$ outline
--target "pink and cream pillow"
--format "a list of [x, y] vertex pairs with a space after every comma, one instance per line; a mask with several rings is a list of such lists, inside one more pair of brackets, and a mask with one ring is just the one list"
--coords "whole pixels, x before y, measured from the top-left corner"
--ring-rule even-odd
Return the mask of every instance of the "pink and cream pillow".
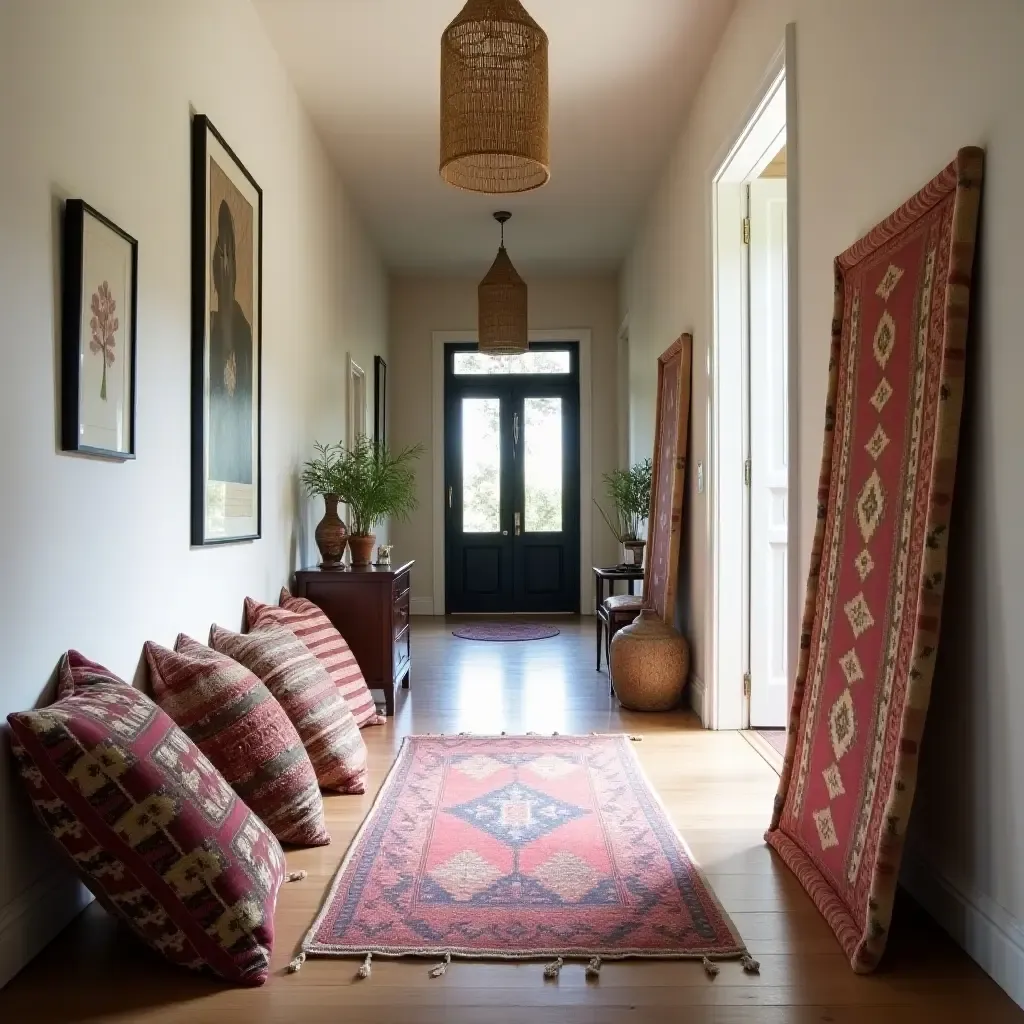
[[149, 641], [143, 646], [156, 703], [184, 730], [281, 842], [306, 846], [322, 846], [330, 842], [324, 819], [323, 803], [313, 765], [291, 720], [260, 679], [244, 666], [181, 633], [172, 651]]
[[280, 597], [281, 608], [263, 604], [251, 598], [245, 598], [246, 627], [252, 631], [272, 624], [284, 627], [298, 637], [325, 667], [347, 703], [359, 728], [387, 722], [385, 716], [378, 714], [361, 670], [348, 644], [321, 609], [316, 605], [304, 598], [293, 597], [286, 589], [282, 589]]
[[215, 626], [211, 628], [210, 641], [213, 648], [235, 660], [260, 677], [297, 729], [322, 787], [345, 793], [358, 794], [365, 792], [367, 773], [367, 751], [351, 711], [323, 665], [292, 632], [270, 624], [243, 635]]
[[151, 699], [73, 650], [61, 659], [59, 699], [48, 708], [9, 715], [13, 752], [38, 818], [70, 858], [86, 885], [112, 914], [124, 921], [146, 944], [177, 965], [209, 969], [231, 982], [258, 986], [267, 979], [273, 942], [276, 898], [285, 873], [285, 860], [277, 839], [236, 794], [200, 750]]

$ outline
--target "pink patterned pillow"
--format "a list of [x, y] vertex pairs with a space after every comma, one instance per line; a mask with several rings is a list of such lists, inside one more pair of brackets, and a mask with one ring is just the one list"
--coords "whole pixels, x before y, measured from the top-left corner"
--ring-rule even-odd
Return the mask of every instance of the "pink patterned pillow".
[[245, 606], [247, 629], [252, 630], [272, 625], [282, 626], [297, 636], [325, 667], [350, 708], [359, 728], [387, 722], [385, 716], [378, 714], [361, 670], [348, 644], [321, 609], [307, 599], [294, 597], [285, 589], [281, 589], [281, 607], [270, 606], [246, 597]]
[[367, 772], [367, 754], [365, 745], [346, 702], [321, 663], [294, 634], [281, 627], [269, 626], [241, 635], [213, 625], [210, 638], [213, 647], [241, 663], [260, 677], [297, 728], [322, 787], [359, 795], [365, 791]]
[[149, 641], [143, 646], [155, 699], [223, 774], [228, 782], [283, 843], [322, 847], [331, 841], [325, 825], [323, 803], [312, 763], [292, 722], [264, 684], [247, 668], [181, 633], [172, 651]]
[[278, 841], [182, 730], [148, 697], [74, 651], [67, 652], [60, 665], [60, 699], [47, 708], [8, 715], [13, 751], [37, 816], [67, 854], [90, 891], [148, 945], [173, 963], [192, 968], [208, 968], [229, 981], [257, 986], [267, 979], [273, 940], [274, 910], [286, 863]]

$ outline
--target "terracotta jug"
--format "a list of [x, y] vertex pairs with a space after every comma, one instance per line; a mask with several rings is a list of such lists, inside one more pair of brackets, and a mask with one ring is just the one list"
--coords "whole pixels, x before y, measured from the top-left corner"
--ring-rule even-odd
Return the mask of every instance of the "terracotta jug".
[[640, 711], [658, 711], [669, 710], [678, 704], [685, 686], [689, 665], [689, 651], [687, 643], [678, 630], [664, 622], [654, 609], [645, 608], [633, 623], [617, 631], [611, 641], [609, 666], [612, 683], [617, 697], [624, 707]]
[[321, 568], [337, 568], [341, 566], [341, 560], [345, 550], [348, 535], [346, 526], [338, 514], [339, 495], [328, 494], [324, 496], [325, 506], [325, 514], [315, 529], [314, 538], [321, 554]]

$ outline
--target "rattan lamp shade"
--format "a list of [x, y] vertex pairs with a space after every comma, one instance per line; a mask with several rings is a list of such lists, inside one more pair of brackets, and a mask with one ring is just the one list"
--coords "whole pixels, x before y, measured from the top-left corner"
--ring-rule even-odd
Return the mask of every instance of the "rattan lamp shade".
[[528, 351], [527, 302], [527, 286], [513, 266], [504, 246], [502, 244], [490, 269], [478, 286], [478, 348], [480, 352], [492, 355], [516, 354]]
[[441, 43], [441, 133], [440, 174], [447, 183], [468, 190], [494, 194], [526, 191], [544, 185], [549, 178], [548, 89], [548, 37], [517, 0], [470, 0], [445, 31]]

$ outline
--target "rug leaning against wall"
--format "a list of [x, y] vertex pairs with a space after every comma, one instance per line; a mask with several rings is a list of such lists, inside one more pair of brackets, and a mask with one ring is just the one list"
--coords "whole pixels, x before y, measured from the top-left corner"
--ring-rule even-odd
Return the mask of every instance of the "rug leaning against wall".
[[835, 303], [817, 524], [812, 553], [788, 746], [771, 828], [766, 837], [809, 892], [859, 973], [874, 970], [886, 945], [905, 832], [915, 789], [919, 748], [929, 698], [939, 629], [963, 387], [969, 297], [983, 166], [982, 150], [962, 149], [952, 163], [910, 200], [835, 260]]

